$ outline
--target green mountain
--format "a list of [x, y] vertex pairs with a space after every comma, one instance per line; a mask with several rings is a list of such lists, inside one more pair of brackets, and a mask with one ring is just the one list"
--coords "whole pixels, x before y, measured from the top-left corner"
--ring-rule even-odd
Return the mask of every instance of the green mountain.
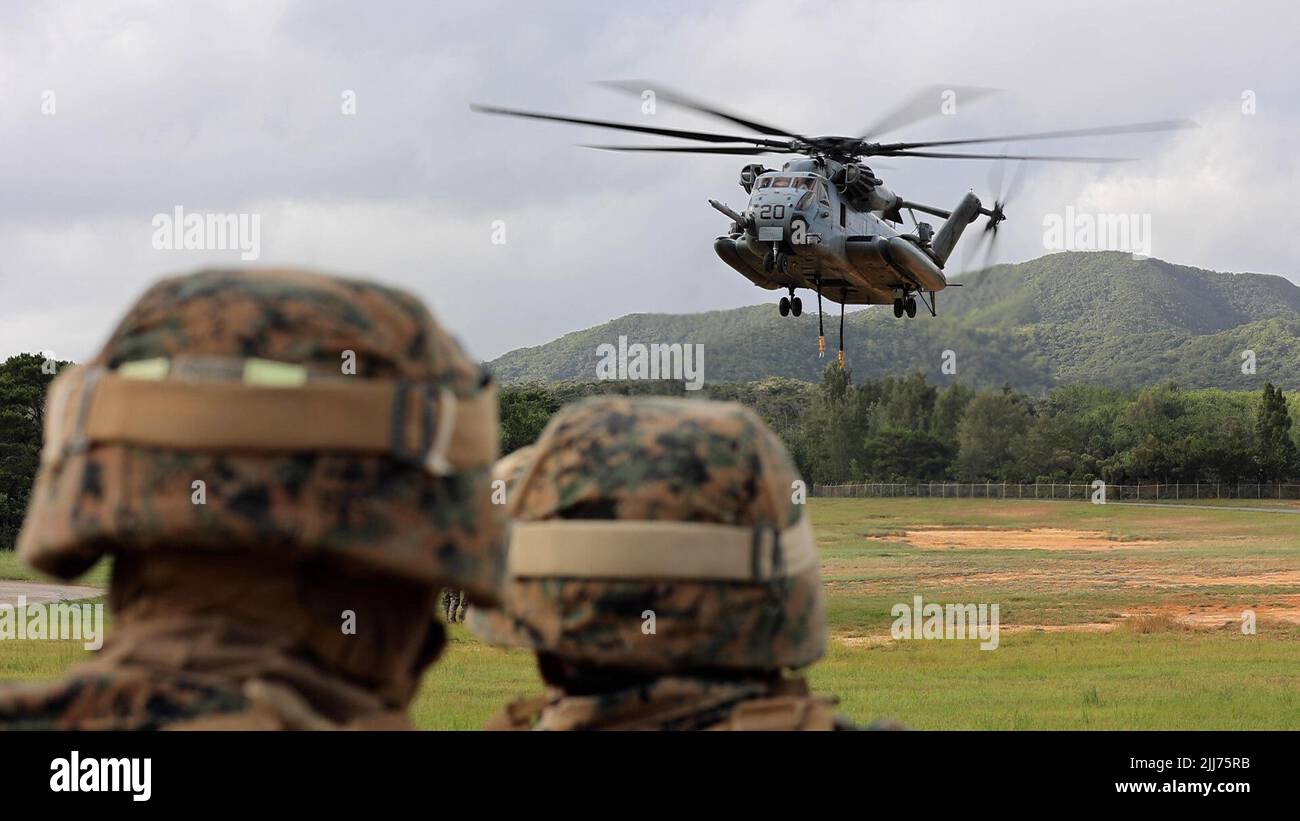
[[[938, 384], [954, 378], [941, 372], [945, 350], [955, 353], [956, 378], [970, 385], [1038, 391], [1060, 384], [1085, 383], [1131, 388], [1171, 378], [1182, 386], [1254, 389], [1269, 381], [1290, 390], [1300, 389], [1300, 288], [1278, 275], [1220, 273], [1151, 259], [1135, 260], [1124, 252], [1057, 253], [1015, 265], [999, 265], [961, 277], [962, 286], [939, 293], [939, 316], [897, 320], [887, 306], [849, 313], [845, 323], [846, 358], [857, 380], [920, 370]], [[778, 316], [775, 294], [763, 305], [695, 314], [634, 314], [567, 335], [544, 345], [511, 351], [488, 364], [502, 382], [595, 379], [599, 346], [626, 335], [628, 343], [687, 343], [704, 345], [704, 376], [710, 383], [739, 382], [782, 376], [815, 381], [835, 351], [838, 320], [837, 306], [826, 305], [827, 360], [817, 358], [815, 299], [804, 292], [805, 314], [798, 318]], [[1243, 351], [1254, 350], [1256, 375], [1242, 374]]]

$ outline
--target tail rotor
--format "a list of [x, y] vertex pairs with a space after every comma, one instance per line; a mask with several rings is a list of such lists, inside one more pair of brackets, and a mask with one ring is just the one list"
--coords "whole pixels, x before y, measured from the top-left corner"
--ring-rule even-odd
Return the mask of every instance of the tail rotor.
[[980, 213], [987, 217], [987, 221], [977, 240], [969, 249], [964, 259], [968, 259], [983, 248], [983, 253], [978, 268], [972, 269], [968, 265], [964, 265], [965, 270], [981, 270], [987, 268], [994, 258], [1000, 224], [1006, 220], [1005, 207], [1010, 200], [1016, 197], [1023, 185], [1026, 164], [1023, 160], [1018, 162], [1010, 180], [1004, 187], [1005, 167], [1007, 161], [1005, 157], [996, 161], [990, 171], [990, 191], [994, 193], [994, 203], [991, 209], [981, 209]]

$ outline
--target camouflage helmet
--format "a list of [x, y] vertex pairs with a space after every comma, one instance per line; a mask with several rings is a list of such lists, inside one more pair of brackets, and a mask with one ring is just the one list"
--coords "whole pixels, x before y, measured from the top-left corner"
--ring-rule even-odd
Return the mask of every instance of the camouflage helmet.
[[149, 554], [164, 551], [245, 551], [338, 559], [424, 583], [461, 587], [479, 601], [494, 602], [503, 567], [501, 507], [490, 503], [490, 470], [498, 449], [496, 397], [490, 379], [439, 325], [416, 297], [389, 287], [295, 270], [273, 269], [249, 271], [211, 270], [159, 281], [131, 308], [94, 360], [61, 373], [49, 390], [41, 463], [18, 548], [33, 566], [60, 577], [74, 578], [107, 553]]
[[513, 451], [509, 454], [498, 459], [492, 470], [493, 480], [503, 483], [499, 488], [508, 494], [515, 487], [530, 463], [531, 459], [536, 452], [536, 445], [528, 445]]
[[467, 622], [472, 630], [492, 643], [527, 647], [572, 661], [662, 673], [698, 670], [771, 670], [808, 665], [824, 653], [826, 625], [813, 533], [803, 506], [794, 502], [793, 483], [799, 478], [781, 441], [751, 410], [734, 403], [652, 397], [601, 397], [566, 406], [547, 426], [509, 498], [510, 530], [507, 577], [499, 610], [474, 610]]

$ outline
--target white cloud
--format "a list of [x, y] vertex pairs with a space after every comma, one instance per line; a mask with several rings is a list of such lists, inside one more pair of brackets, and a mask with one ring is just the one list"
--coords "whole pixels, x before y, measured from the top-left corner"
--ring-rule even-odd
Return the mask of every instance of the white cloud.
[[[303, 264], [382, 278], [415, 289], [483, 358], [630, 312], [707, 310], [772, 299], [715, 259], [711, 240], [726, 224], [704, 200], [743, 202], [733, 158], [609, 155], [571, 147], [623, 135], [471, 114], [469, 100], [636, 120], [640, 103], [587, 85], [593, 79], [654, 77], [757, 117], [812, 133], [856, 133], [912, 87], [937, 82], [1003, 87], [1011, 93], [889, 135], [903, 140], [979, 135], [1189, 116], [1203, 123], [1198, 131], [1105, 140], [1024, 143], [1026, 151], [1137, 155], [1142, 162], [1113, 167], [1037, 166], [1009, 210], [1000, 257], [1014, 261], [1042, 254], [1042, 216], [1067, 207], [1152, 214], [1156, 256], [1207, 267], [1298, 275], [1290, 201], [1298, 183], [1293, 137], [1300, 125], [1294, 58], [1300, 11], [1281, 0], [1240, 9], [1210, 2], [1133, 4], [1109, 0], [1069, 14], [1047, 4], [849, 3], [757, 1], [713, 8], [690, 3], [635, 8], [596, 3], [552, 4], [525, 12], [511, 4], [393, 4], [382, 15], [355, 3], [53, 3], [0, 7], [0, 318], [0, 355], [39, 348], [86, 357], [148, 280], [207, 262], [234, 263], [236, 254], [153, 251], [148, 244], [152, 214], [171, 210], [262, 213], [263, 263]], [[969, 188], [988, 198], [986, 162], [894, 160], [884, 179], [908, 198], [950, 206]], [[654, 122], [723, 131], [730, 126], [662, 108]], [[342, 90], [357, 91], [357, 116], [339, 112]], [[506, 220], [508, 245], [490, 244], [491, 223]], [[41, 92], [56, 91], [58, 114], [41, 116]], [[1244, 89], [1257, 92], [1258, 114], [1239, 113]]]

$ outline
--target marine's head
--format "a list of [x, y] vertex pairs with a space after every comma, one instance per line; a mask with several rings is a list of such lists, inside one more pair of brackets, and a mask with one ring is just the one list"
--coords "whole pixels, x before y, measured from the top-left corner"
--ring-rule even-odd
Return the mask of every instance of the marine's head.
[[737, 404], [684, 399], [611, 397], [586, 400], [563, 408], [546, 428], [509, 496], [510, 530], [507, 579], [501, 610], [474, 613], [470, 628], [495, 643], [531, 647], [544, 657], [571, 664], [609, 668], [636, 674], [770, 672], [807, 665], [822, 656], [826, 630], [814, 537], [804, 507], [793, 500], [797, 474], [781, 441], [753, 412]]
[[[494, 602], [503, 568], [501, 508], [491, 503], [490, 470], [497, 453], [496, 399], [491, 381], [413, 296], [386, 286], [294, 270], [209, 271], [159, 281], [129, 310], [97, 357], [60, 375], [49, 391], [41, 465], [19, 542], [22, 557], [57, 577], [74, 578], [106, 554], [114, 557], [113, 603], [130, 611], [171, 591], [211, 610], [235, 609], [249, 619], [278, 619], [259, 595], [290, 597], [278, 606], [313, 611], [332, 634], [319, 641], [338, 643], [340, 606], [399, 590], [417, 601], [443, 587], [461, 587], [477, 602]], [[310, 633], [315, 615], [298, 621]]]

